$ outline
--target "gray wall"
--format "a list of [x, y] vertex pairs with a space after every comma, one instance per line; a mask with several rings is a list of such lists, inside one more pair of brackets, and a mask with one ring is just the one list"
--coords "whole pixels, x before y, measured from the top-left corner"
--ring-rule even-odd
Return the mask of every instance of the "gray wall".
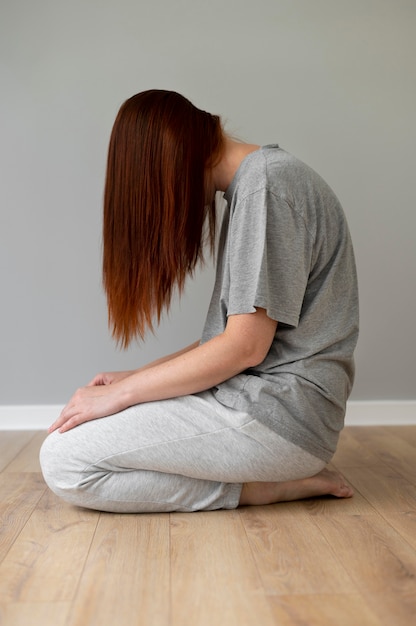
[[415, 30], [416, 6], [415, 0], [265, 0], [147, 0], [2, 0], [0, 7], [1, 100], [0, 169], [1, 174], [0, 205], [1, 355], [0, 404], [64, 404], [76, 386], [86, 383], [97, 371], [132, 368], [193, 341], [200, 334], [212, 284], [213, 270], [209, 266], [190, 283], [182, 303], [175, 305], [156, 336], [122, 354], [108, 336], [105, 304], [100, 284], [101, 206], [107, 143], [114, 117], [123, 99], [146, 88], [172, 88], [185, 94], [200, 107], [224, 115], [228, 130], [247, 140], [260, 143], [277, 142], [318, 170], [336, 191], [346, 210], [355, 244], [361, 291], [361, 336], [357, 356], [357, 377], [353, 399], [415, 399], [415, 192]]

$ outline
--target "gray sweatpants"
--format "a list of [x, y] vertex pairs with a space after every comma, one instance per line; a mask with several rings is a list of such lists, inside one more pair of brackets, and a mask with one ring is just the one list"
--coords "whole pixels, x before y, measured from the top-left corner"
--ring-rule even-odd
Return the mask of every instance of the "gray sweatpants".
[[51, 490], [64, 499], [79, 506], [111, 512], [156, 512], [231, 509], [238, 506], [243, 482], [260, 481], [287, 481], [311, 476], [317, 473], [325, 466], [324, 462], [286, 440], [247, 414], [220, 405], [210, 390], [199, 394], [133, 406], [115, 415], [85, 423], [63, 434], [55, 432], [48, 436], [41, 449], [40, 458], [44, 477]]

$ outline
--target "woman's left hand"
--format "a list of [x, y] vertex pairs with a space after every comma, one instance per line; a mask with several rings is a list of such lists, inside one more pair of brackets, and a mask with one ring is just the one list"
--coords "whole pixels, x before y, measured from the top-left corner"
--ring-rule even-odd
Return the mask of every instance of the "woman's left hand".
[[64, 408], [61, 413], [58, 419], [49, 427], [48, 432], [50, 433], [58, 429], [62, 433], [85, 422], [114, 414], [122, 410], [127, 407], [122, 400], [122, 395], [120, 392], [119, 385], [117, 383], [110, 385], [100, 385], [88, 386], [78, 389]]

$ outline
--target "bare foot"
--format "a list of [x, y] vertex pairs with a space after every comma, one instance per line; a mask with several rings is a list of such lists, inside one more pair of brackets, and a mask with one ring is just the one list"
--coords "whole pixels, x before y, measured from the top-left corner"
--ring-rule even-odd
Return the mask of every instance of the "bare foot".
[[240, 506], [249, 505], [261, 505], [327, 495], [332, 495], [339, 498], [348, 498], [353, 496], [353, 489], [348, 485], [342, 475], [324, 468], [323, 470], [314, 476], [307, 478], [298, 480], [283, 482], [262, 482], [244, 483], [239, 502]]

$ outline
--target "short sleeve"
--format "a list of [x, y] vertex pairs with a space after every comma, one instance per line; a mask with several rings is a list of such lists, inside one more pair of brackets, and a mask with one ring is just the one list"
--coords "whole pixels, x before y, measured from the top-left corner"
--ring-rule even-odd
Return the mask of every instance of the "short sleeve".
[[310, 269], [312, 250], [311, 238], [305, 224], [303, 216], [287, 202], [266, 189], [262, 189], [251, 194], [235, 203], [230, 217], [228, 246], [229, 274], [228, 315], [253, 312], [256, 307], [264, 308], [272, 319], [294, 327], [298, 325]]

